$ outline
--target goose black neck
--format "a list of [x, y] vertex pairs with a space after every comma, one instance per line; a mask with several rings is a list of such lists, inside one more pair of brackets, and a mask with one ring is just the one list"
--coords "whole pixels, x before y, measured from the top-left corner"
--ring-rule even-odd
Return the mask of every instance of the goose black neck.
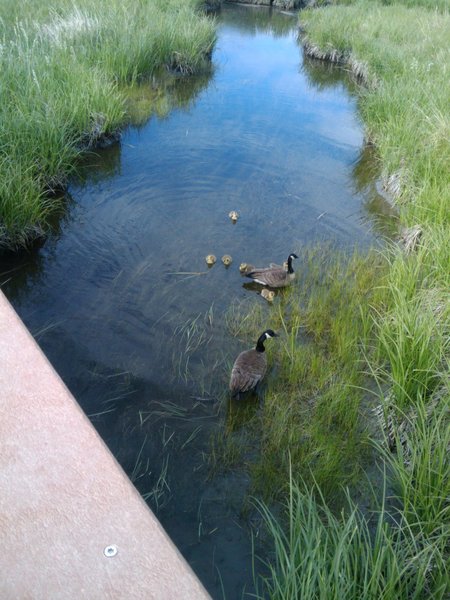
[[292, 258], [293, 257], [289, 256], [287, 261], [288, 267], [288, 273], [290, 274], [294, 273], [294, 271], [292, 265]]
[[256, 345], [256, 351], [261, 353], [265, 352], [264, 342], [266, 338], [264, 333], [259, 338]]

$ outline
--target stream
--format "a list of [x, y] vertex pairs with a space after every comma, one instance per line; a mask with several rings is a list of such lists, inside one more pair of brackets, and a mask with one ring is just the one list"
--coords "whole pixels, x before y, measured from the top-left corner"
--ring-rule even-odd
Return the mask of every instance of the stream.
[[[231, 363], [244, 346], [227, 328], [227, 314], [234, 302], [259, 302], [270, 308], [252, 286], [245, 286], [238, 267], [242, 261], [263, 266], [273, 262], [282, 263], [292, 251], [323, 242], [345, 251], [374, 247], [389, 229], [391, 208], [378, 192], [376, 164], [365, 142], [352, 81], [342, 69], [305, 58], [299, 42], [296, 16], [261, 7], [225, 5], [218, 15], [218, 36], [210, 74], [173, 81], [171, 107], [124, 130], [121, 141], [87, 156], [68, 189], [64, 211], [45, 246], [30, 254], [0, 259], [0, 281], [4, 292], [130, 478], [148, 503], [214, 599], [238, 599], [254, 591], [252, 571], [252, 533], [259, 556], [267, 559], [267, 549], [258, 540], [259, 518], [248, 507], [246, 496], [250, 483], [245, 469], [220, 469], [220, 457], [211, 458], [211, 439], [226, 435], [226, 393]], [[212, 252], [218, 263], [208, 269], [204, 257]], [[234, 261], [228, 269], [220, 261], [223, 254], [231, 255]], [[234, 225], [227, 215], [236, 209], [241, 217]]]

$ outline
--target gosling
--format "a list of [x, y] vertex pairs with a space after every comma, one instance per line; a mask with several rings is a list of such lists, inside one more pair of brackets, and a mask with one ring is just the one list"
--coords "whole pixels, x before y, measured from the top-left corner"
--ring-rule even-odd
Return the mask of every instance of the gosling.
[[291, 253], [287, 260], [287, 270], [282, 266], [274, 265], [267, 268], [253, 270], [245, 273], [245, 276], [252, 279], [256, 282], [269, 287], [276, 288], [284, 287], [290, 285], [295, 278], [295, 274], [292, 265], [292, 260], [298, 258], [297, 254]]
[[216, 256], [212, 254], [208, 254], [205, 258], [206, 263], [210, 266], [214, 265], [216, 262]]
[[221, 260], [222, 260], [223, 264], [227, 267], [231, 265], [232, 261], [232, 257], [229, 255], [224, 255]]
[[242, 263], [241, 263], [239, 267], [239, 271], [244, 275], [253, 271], [257, 268], [256, 267], [250, 264], [244, 262]]
[[231, 210], [229, 214], [229, 217], [232, 221], [234, 225], [237, 221], [239, 217], [239, 213], [237, 211]]
[[255, 348], [241, 352], [236, 359], [232, 368], [229, 387], [233, 398], [239, 399], [240, 394], [255, 389], [258, 384], [263, 378], [267, 369], [267, 358], [265, 354], [264, 341], [269, 338], [278, 337], [276, 333], [270, 329], [266, 329], [258, 339]]
[[265, 288], [261, 290], [261, 296], [269, 302], [273, 302], [275, 296], [275, 292], [271, 290]]

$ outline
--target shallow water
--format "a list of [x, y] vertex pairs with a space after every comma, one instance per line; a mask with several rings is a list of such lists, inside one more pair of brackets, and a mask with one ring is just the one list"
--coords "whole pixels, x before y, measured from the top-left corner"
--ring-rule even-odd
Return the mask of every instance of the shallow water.
[[[351, 83], [338, 68], [303, 59], [298, 42], [295, 17], [260, 8], [227, 5], [221, 12], [211, 76], [175, 84], [176, 107], [162, 118], [155, 117], [124, 132], [121, 142], [90, 157], [70, 186], [66, 212], [46, 245], [35, 254], [1, 261], [1, 286], [91, 420], [214, 598], [235, 598], [252, 589], [251, 526], [258, 527], [244, 500], [249, 477], [237, 469], [212, 473], [207, 459], [211, 434], [226, 430], [223, 407], [216, 399], [226, 387], [230, 364], [243, 345], [227, 331], [224, 314], [236, 299], [263, 302], [253, 289], [244, 286], [237, 267], [243, 261], [261, 265], [285, 260], [291, 251], [323, 241], [342, 249], [369, 248], [389, 229], [390, 209], [377, 192], [375, 166], [364, 142]], [[227, 252], [235, 260], [228, 270], [221, 264], [220, 257]], [[212, 252], [219, 262], [209, 270], [203, 258]], [[235, 226], [227, 216], [232, 208], [242, 215]]]

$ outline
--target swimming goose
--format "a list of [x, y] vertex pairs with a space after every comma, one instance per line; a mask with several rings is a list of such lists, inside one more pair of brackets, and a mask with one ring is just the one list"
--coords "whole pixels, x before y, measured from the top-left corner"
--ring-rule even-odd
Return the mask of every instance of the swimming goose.
[[229, 387], [233, 397], [239, 398], [239, 394], [254, 389], [263, 378], [266, 372], [267, 366], [264, 343], [267, 338], [277, 337], [277, 335], [273, 330], [269, 329], [262, 333], [257, 342], [255, 348], [241, 352], [236, 359], [232, 368]]
[[295, 279], [295, 274], [292, 265], [292, 260], [298, 258], [297, 254], [291, 253], [287, 260], [287, 270], [282, 266], [275, 265], [267, 268], [257, 269], [245, 273], [245, 276], [254, 280], [255, 282], [274, 288], [284, 287], [290, 284]]

